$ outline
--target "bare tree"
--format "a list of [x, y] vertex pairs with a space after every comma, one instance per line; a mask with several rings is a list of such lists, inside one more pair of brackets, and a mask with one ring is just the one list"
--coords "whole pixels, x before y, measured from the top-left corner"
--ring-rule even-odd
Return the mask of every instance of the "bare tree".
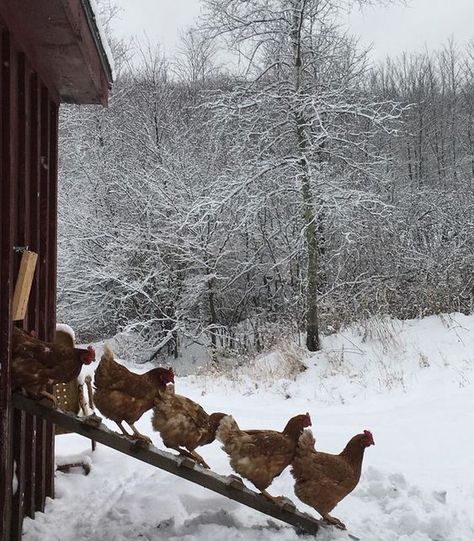
[[[318, 231], [324, 229], [315, 207], [314, 188], [316, 182], [321, 182], [327, 167], [357, 167], [381, 159], [372, 155], [367, 143], [373, 130], [387, 129], [388, 122], [398, 115], [393, 103], [373, 103], [360, 91], [361, 75], [365, 72], [364, 56], [354, 53], [354, 44], [339, 33], [334, 23], [335, 16], [345, 2], [310, 0], [256, 0], [252, 2], [205, 0], [206, 15], [201, 27], [206, 36], [215, 39], [223, 36], [231, 49], [238, 52], [239, 62], [244, 68], [239, 87], [228, 96], [222, 96], [220, 104], [237, 117], [260, 149], [257, 159], [264, 174], [274, 174], [275, 169], [284, 169], [290, 184], [297, 181], [301, 194], [301, 212], [306, 248], [307, 265], [306, 280], [306, 346], [313, 351], [320, 348], [318, 321], [319, 265]], [[245, 125], [242, 120], [244, 116], [250, 117]]]

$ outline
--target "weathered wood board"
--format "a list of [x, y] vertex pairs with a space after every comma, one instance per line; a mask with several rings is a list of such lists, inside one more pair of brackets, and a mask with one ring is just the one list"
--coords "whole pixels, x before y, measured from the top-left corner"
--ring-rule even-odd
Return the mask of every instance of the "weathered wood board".
[[307, 514], [299, 512], [296, 508], [287, 504], [282, 506], [275, 504], [231, 477], [222, 476], [203, 468], [187, 458], [178, 456], [158, 449], [152, 446], [147, 447], [133, 442], [121, 435], [109, 430], [105, 425], [91, 426], [84, 422], [84, 418], [80, 418], [73, 414], [45, 406], [20, 394], [14, 394], [13, 399], [13, 407], [36, 415], [66, 429], [94, 440], [128, 455], [190, 481], [293, 526], [299, 530], [311, 534], [316, 534], [321, 526], [321, 521]]
[[24, 320], [27, 310], [29, 298], [38, 256], [35, 252], [27, 251], [23, 251], [18, 275], [13, 296], [12, 305], [12, 321]]

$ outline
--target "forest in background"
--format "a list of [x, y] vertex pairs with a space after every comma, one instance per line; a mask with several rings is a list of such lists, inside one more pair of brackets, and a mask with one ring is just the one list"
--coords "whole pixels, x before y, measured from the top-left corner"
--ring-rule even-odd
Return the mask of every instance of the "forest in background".
[[[129, 66], [125, 44], [113, 42], [117, 75], [109, 108], [65, 106], [60, 117], [60, 212], [58, 288], [58, 320], [72, 325], [81, 339], [89, 341], [121, 333], [135, 343], [134, 353], [166, 346], [167, 353], [178, 352], [181, 344], [194, 340], [216, 350], [250, 353], [263, 350], [279, 338], [306, 332], [310, 323], [313, 334], [330, 333], [349, 322], [387, 314], [403, 319], [444, 312], [472, 313], [474, 296], [473, 268], [474, 94], [474, 43], [463, 45], [450, 42], [439, 51], [407, 55], [370, 67], [366, 55], [335, 23], [335, 2], [316, 0], [204, 0], [205, 15], [194, 32], [184, 35], [180, 53], [172, 61], [150, 47], [141, 47], [139, 65]], [[239, 62], [221, 60], [223, 45], [232, 49]]]

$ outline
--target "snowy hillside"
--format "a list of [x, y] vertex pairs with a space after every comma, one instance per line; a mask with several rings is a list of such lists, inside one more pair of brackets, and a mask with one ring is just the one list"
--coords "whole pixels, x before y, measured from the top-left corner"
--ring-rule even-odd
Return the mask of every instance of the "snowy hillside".
[[[295, 367], [296, 347], [261, 357], [251, 367], [234, 372], [231, 377], [220, 375], [177, 378], [176, 391], [200, 402], [208, 412], [221, 411], [232, 413], [242, 427], [282, 429], [290, 416], [310, 411], [318, 449], [338, 453], [353, 435], [367, 428], [373, 432], [376, 445], [366, 451], [361, 480], [356, 490], [338, 505], [332, 514], [345, 522], [352, 534], [369, 541], [466, 541], [474, 539], [474, 456], [472, 452], [474, 417], [474, 317], [455, 315], [410, 321], [379, 320], [345, 330], [324, 340], [324, 351], [312, 357], [298, 353], [307, 369], [291, 379], [282, 379], [281, 366]], [[45, 513], [24, 521], [25, 541], [145, 540], [202, 541], [227, 540], [238, 541], [295, 540], [299, 538], [291, 528], [208, 491], [99, 445], [91, 457], [92, 472], [86, 477], [79, 472], [57, 474], [57, 499], [49, 502]], [[56, 438], [58, 457], [83, 452], [90, 453], [88, 441], [76, 435], [63, 435]], [[216, 472], [231, 473], [226, 456], [216, 442], [198, 450]], [[286, 469], [269, 489], [270, 494], [286, 494], [303, 510], [316, 513], [295, 499], [291, 474]], [[152, 432], [149, 412], [136, 424], [139, 430], [150, 435], [157, 446], [162, 447], [159, 435]], [[345, 533], [328, 528], [317, 537], [322, 541], [349, 539]]]

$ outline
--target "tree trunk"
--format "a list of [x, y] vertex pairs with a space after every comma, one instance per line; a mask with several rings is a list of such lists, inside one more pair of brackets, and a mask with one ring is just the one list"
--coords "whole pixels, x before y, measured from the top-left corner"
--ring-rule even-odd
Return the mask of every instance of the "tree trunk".
[[[298, 148], [302, 194], [303, 206], [303, 214], [305, 226], [305, 237], [307, 248], [306, 325], [307, 336], [306, 341], [307, 348], [311, 351], [316, 351], [320, 349], [318, 317], [318, 252], [316, 228], [316, 218], [310, 181], [310, 173], [306, 156], [308, 145], [308, 136], [305, 129], [306, 124], [304, 114], [296, 108], [295, 115], [296, 136]], [[294, 6], [292, 36], [292, 45], [294, 57], [294, 80], [296, 97], [301, 93], [302, 64], [301, 51], [301, 29], [303, 21], [306, 0], [296, 0]]]
[[215, 277], [208, 281], [208, 290], [209, 312], [210, 317], [209, 322], [211, 329], [211, 340], [213, 356], [217, 346], [216, 333], [217, 318], [214, 299], [214, 293]]
[[309, 176], [306, 170], [302, 180], [302, 191], [304, 210], [304, 216], [306, 228], [305, 234], [308, 254], [307, 269], [307, 283], [306, 300], [307, 304], [306, 319], [306, 330], [307, 334], [306, 343], [308, 350], [317, 352], [320, 348], [318, 317], [318, 253], [316, 229], [316, 219], [314, 210]]

